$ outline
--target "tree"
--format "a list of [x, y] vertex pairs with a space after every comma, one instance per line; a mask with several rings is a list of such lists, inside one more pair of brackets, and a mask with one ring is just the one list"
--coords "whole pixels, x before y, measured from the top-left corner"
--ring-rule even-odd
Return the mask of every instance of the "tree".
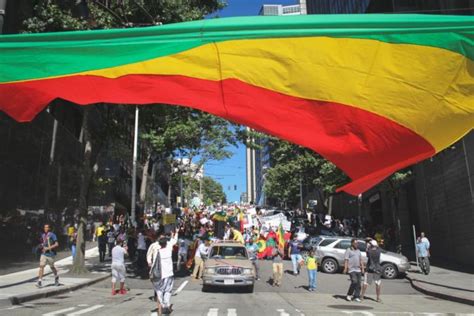
[[[142, 111], [141, 129], [140, 134], [144, 147], [145, 167], [153, 154], [159, 155], [168, 164], [170, 172], [168, 180], [169, 187], [168, 192], [168, 200], [171, 201], [171, 185], [177, 186], [181, 172], [186, 172], [191, 178], [195, 177], [203, 165], [210, 160], [221, 160], [231, 157], [232, 153], [228, 148], [236, 145], [245, 135], [244, 129], [227, 121], [204, 112], [187, 108], [164, 105], [153, 105], [155, 106], [144, 107]], [[148, 176], [144, 169], [141, 188], [141, 198], [145, 201], [146, 183]], [[183, 170], [174, 172], [172, 171], [178, 167]], [[191, 169], [191, 164], [195, 165]]]
[[319, 196], [321, 201], [326, 201], [330, 194], [334, 193], [336, 188], [348, 181], [347, 176], [333, 164], [314, 152], [310, 150], [294, 144], [274, 138], [270, 138], [269, 143], [271, 155], [270, 167], [267, 171], [264, 190], [269, 201], [275, 203], [282, 205], [295, 206], [299, 204], [300, 181], [304, 187], [315, 188]]
[[[89, 1], [81, 0], [37, 0], [31, 15], [23, 21], [24, 32], [50, 32], [72, 30], [99, 29], [118, 27], [128, 27], [141, 26], [201, 19], [208, 14], [216, 11], [224, 5], [220, 0], [191, 0], [185, 1], [163, 0], [124, 0], [120, 1], [98, 0]], [[78, 208], [80, 212], [80, 221], [78, 230], [77, 251], [73, 266], [73, 272], [80, 273], [86, 271], [84, 262], [85, 248], [85, 242], [84, 237], [87, 212], [87, 201], [94, 175], [97, 170], [97, 160], [104, 146], [110, 138], [106, 137], [110, 130], [99, 128], [99, 132], [91, 128], [91, 112], [95, 109], [92, 107], [84, 108], [82, 131], [84, 148], [84, 157], [80, 180], [80, 185], [78, 201]], [[113, 120], [113, 110], [107, 109], [106, 114], [102, 121], [104, 127], [117, 122]], [[209, 147], [209, 152], [217, 148]], [[191, 133], [195, 131], [187, 129]]]
[[218, 203], [226, 203], [227, 199], [223, 189], [223, 186], [211, 177], [205, 176], [200, 180], [193, 178], [188, 177], [186, 182], [189, 187], [189, 191], [188, 197], [191, 197], [192, 193], [197, 194], [201, 188], [203, 199], [202, 197], [202, 202], [206, 204], [206, 205], [210, 205]]

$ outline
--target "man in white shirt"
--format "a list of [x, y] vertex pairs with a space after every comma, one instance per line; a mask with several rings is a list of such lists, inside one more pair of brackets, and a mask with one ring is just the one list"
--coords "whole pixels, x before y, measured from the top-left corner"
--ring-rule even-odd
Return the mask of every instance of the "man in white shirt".
[[194, 264], [195, 264], [193, 272], [193, 278], [196, 280], [201, 279], [203, 272], [204, 265], [204, 261], [203, 260], [208, 256], [210, 248], [210, 240], [206, 239], [205, 242], [200, 244], [197, 249], [195, 253], [194, 260]]
[[124, 259], [124, 257], [127, 253], [126, 247], [123, 247], [123, 240], [119, 239], [116, 246], [112, 250], [112, 262], [111, 266], [112, 274], [112, 295], [116, 295], [115, 283], [116, 285], [117, 279], [120, 283], [120, 287], [119, 294], [126, 294], [126, 290], [124, 288], [125, 279], [126, 273], [126, 269]]
[[[169, 243], [166, 238], [162, 237], [150, 246], [147, 255], [147, 260], [151, 267], [150, 274], [155, 291], [157, 295], [158, 316], [164, 313], [170, 313], [172, 305], [170, 303], [174, 281], [173, 265], [172, 256], [173, 246], [177, 243], [178, 235], [176, 231], [172, 235]], [[154, 268], [155, 264], [159, 264], [159, 270], [160, 275], [158, 279], [152, 275], [154, 272]], [[157, 259], [161, 260], [157, 263]]]

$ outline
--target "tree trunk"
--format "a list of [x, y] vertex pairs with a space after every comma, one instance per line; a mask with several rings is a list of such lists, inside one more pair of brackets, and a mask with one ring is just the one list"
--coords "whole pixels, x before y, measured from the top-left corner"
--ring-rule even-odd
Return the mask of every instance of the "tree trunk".
[[86, 107], [84, 110], [83, 122], [82, 126], [84, 149], [84, 153], [81, 176], [80, 177], [80, 184], [79, 201], [78, 205], [80, 213], [80, 220], [77, 233], [76, 248], [76, 255], [73, 262], [73, 266], [71, 272], [77, 274], [88, 273], [87, 269], [85, 267], [85, 249], [86, 245], [85, 236], [85, 232], [87, 220], [87, 199], [92, 170], [91, 169], [91, 161], [92, 147], [89, 129], [88, 128], [89, 113], [91, 109]]
[[146, 197], [148, 180], [148, 173], [149, 165], [151, 158], [151, 154], [148, 154], [146, 158], [145, 165], [144, 163], [143, 169], [141, 183], [139, 197], [139, 201], [143, 204], [141, 205], [145, 205], [145, 201]]
[[167, 195], [168, 207], [172, 207], [171, 201], [172, 187], [171, 181], [172, 177], [171, 178], [171, 173], [169, 173], [168, 178], [168, 190]]

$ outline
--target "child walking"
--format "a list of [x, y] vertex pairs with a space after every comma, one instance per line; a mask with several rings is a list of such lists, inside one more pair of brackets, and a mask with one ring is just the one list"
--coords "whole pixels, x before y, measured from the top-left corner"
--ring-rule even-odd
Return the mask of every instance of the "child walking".
[[316, 289], [316, 285], [317, 267], [317, 259], [316, 259], [314, 250], [311, 250], [308, 257], [306, 259], [306, 266], [308, 271], [309, 285], [308, 290], [312, 292]]

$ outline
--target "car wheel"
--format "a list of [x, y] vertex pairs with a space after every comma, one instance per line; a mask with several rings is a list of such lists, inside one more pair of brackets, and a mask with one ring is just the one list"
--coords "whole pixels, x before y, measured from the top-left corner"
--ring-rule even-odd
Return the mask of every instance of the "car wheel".
[[322, 262], [322, 270], [323, 272], [332, 274], [336, 273], [338, 269], [338, 265], [337, 261], [331, 258], [325, 258]]
[[202, 290], [202, 292], [211, 292], [211, 287], [208, 285], [203, 285]]
[[392, 263], [387, 263], [382, 266], [382, 276], [386, 279], [395, 279], [398, 275], [398, 271], [394, 264], [390, 264]]

